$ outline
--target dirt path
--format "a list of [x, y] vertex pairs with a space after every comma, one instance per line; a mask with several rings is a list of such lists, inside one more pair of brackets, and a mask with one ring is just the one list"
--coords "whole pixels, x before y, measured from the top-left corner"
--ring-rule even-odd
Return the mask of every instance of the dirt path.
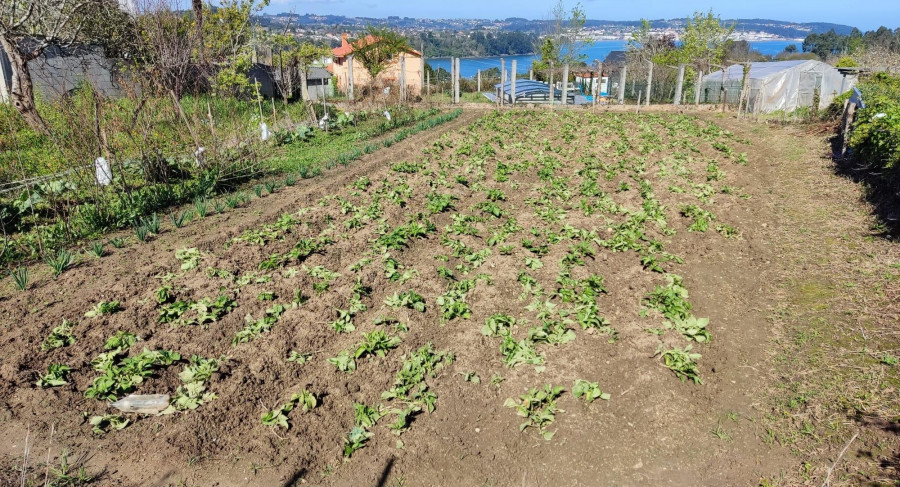
[[[888, 476], [897, 442], [889, 430], [896, 374], [880, 362], [891, 349], [884, 340], [895, 340], [896, 311], [882, 308], [897, 294], [891, 266], [900, 260], [892, 243], [872, 236], [872, 221], [855, 185], [833, 174], [830, 161], [821, 157], [825, 142], [792, 129], [744, 123], [710, 114], [702, 116], [753, 142], [746, 149], [748, 166], [727, 165], [728, 184], [745, 197], [721, 197], [708, 209], [740, 230], [740, 240], [679, 231], [680, 239], [666, 248], [686, 258], [678, 273], [684, 276], [697, 316], [709, 317], [714, 341], [701, 349], [704, 385], [682, 384], [651, 357], [658, 341], [637, 311], [643, 295], [656, 281], [631, 259], [616, 253], [597, 262], [615, 296], [608, 314], [622, 335], [614, 345], [590, 335], [549, 351], [546, 372], [507, 370], [498, 360], [495, 343], [477, 333], [485, 318], [520, 290], [511, 261], [498, 260], [494, 285], [473, 290], [471, 322], [409, 333], [412, 338], [454, 348], [457, 363], [433, 385], [441, 401], [435, 412], [419, 416], [397, 449], [389, 435], [362, 450], [347, 463], [323, 463], [322, 457], [341, 456], [334, 436], [353, 425], [328, 400], [315, 415], [292, 417], [298, 425], [284, 433], [260, 429], [258, 412], [273, 405], [260, 403], [249, 416], [234, 397], [245, 393], [248, 401], [269, 401], [292, 384], [327, 384], [326, 398], [351, 397], [369, 400], [390, 385], [397, 364], [372, 363], [345, 380], [316, 372], [284, 372], [279, 344], [328, 346], [333, 333], [310, 332], [307, 325], [332, 319], [333, 307], [316, 305], [291, 316], [291, 322], [274, 330], [261, 351], [232, 350], [228, 388], [199, 415], [177, 416], [173, 426], [143, 422], [118, 435], [86, 442], [83, 412], [93, 409], [88, 401], [71, 392], [20, 387], [41, 375], [33, 353], [69, 304], [132, 295], [128, 313], [148, 343], [178, 345], [184, 355], [218, 350], [230, 327], [239, 327], [243, 317], [229, 316], [222, 329], [191, 335], [181, 331], [153, 334], [143, 313], [155, 311], [145, 293], [158, 273], [170, 271], [173, 251], [188, 245], [214, 255], [219, 268], [240, 267], [264, 257], [270, 249], [222, 251], [223, 243], [299, 207], [314, 207], [323, 196], [340, 194], [361, 175], [375, 181], [391, 176], [390, 164], [422, 159], [422, 150], [446, 134], [456, 142], [482, 112], [467, 111], [456, 120], [309, 180], [303, 180], [244, 208], [168, 231], [148, 244], [117, 250], [101, 261], [84, 263], [55, 281], [43, 276], [31, 292], [0, 297], [0, 434], [13, 440], [0, 444], [0, 483], [13, 478], [27, 437], [33, 453], [73, 447], [92, 471], [105, 470], [97, 485], [411, 485], [737, 485], [820, 484], [839, 451], [854, 432], [864, 431], [835, 473], [836, 484], [852, 485]], [[598, 378], [611, 399], [588, 406], [568, 395], [561, 400], [553, 441], [518, 432], [519, 419], [502, 403], [544, 382], [571, 385], [571, 375]], [[359, 259], [367, 238], [351, 236], [314, 262], [335, 266]], [[441, 251], [437, 241], [417, 244], [402, 261], [423, 270], [435, 266], [432, 255]], [[221, 431], [247, 432], [245, 444], [218, 447]], [[85, 339], [102, 342], [112, 329], [93, 328]], [[833, 401], [860, 411], [854, 425]], [[49, 437], [47, 414], [53, 414], [56, 430], [51, 445]], [[499, 371], [506, 376], [498, 388], [486, 382]], [[478, 386], [460, 377], [475, 371], [483, 381]], [[424, 187], [432, 176], [417, 174], [409, 179]], [[865, 349], [849, 362], [826, 361]], [[90, 360], [71, 351], [66, 363]], [[162, 385], [177, 384], [176, 376], [163, 374]], [[64, 397], [71, 402], [67, 411], [55, 410]], [[441, 292], [426, 280], [427, 297]], [[438, 228], [450, 222], [439, 216]], [[831, 377], [825, 383], [810, 377]]]

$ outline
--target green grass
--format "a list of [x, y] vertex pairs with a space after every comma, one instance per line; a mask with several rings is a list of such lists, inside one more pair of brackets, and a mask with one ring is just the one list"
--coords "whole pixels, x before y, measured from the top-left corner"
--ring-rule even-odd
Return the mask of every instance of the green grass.
[[[460, 103], [479, 103], [489, 104], [493, 103], [481, 93], [474, 93], [462, 92], [460, 95]], [[429, 97], [427, 94], [424, 98], [425, 103], [432, 103], [445, 105], [451, 103], [451, 96], [449, 90], [444, 93], [432, 93]], [[482, 88], [488, 88], [487, 83]]]

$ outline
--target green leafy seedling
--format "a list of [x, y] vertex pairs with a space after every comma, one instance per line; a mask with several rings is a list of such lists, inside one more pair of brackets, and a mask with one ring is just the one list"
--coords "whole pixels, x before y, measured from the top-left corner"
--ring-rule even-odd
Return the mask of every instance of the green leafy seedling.
[[701, 354], [691, 352], [693, 345], [689, 345], [683, 349], [676, 348], [662, 352], [664, 366], [672, 370], [681, 381], [692, 380], [696, 384], [702, 384], [703, 382], [699, 375], [699, 369], [696, 360], [701, 358]]
[[373, 435], [364, 428], [358, 426], [353, 428], [348, 433], [344, 440], [344, 452], [343, 450], [344, 457], [349, 458], [353, 455], [353, 453], [364, 447], [368, 440]]
[[573, 394], [576, 398], [582, 398], [587, 403], [592, 403], [595, 399], [609, 400], [611, 396], [610, 394], [602, 392], [597, 382], [590, 382], [586, 380], [576, 379], [572, 390]]
[[72, 333], [73, 331], [74, 323], [70, 322], [67, 320], [63, 320], [62, 324], [54, 328], [42, 344], [41, 350], [48, 351], [74, 344], [76, 340]]
[[102, 301], [96, 304], [92, 309], [85, 313], [85, 317], [94, 318], [115, 313], [121, 311], [124, 309], [120, 306], [120, 302], [116, 300], [117, 301]]
[[551, 440], [555, 433], [546, 429], [555, 419], [556, 413], [562, 411], [558, 407], [556, 401], [564, 391], [564, 387], [554, 387], [548, 384], [542, 389], [531, 389], [528, 393], [521, 395], [518, 401], [511, 398], [506, 399], [504, 406], [514, 408], [519, 416], [525, 418], [524, 422], [520, 424], [520, 430], [524, 431], [529, 427], [536, 427], [545, 440]]
[[72, 369], [64, 364], [50, 364], [46, 374], [39, 378], [37, 385], [42, 388], [59, 386], [67, 384], [66, 378]]

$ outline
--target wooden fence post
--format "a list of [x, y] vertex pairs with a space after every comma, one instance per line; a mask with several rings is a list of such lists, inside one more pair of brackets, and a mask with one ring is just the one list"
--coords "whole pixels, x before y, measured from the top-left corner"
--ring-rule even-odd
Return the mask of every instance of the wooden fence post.
[[455, 58], [451, 56], [450, 61], [450, 83], [449, 90], [450, 102], [451, 104], [455, 103], [454, 95], [455, 77]]
[[511, 98], [510, 103], [511, 105], [515, 105], [516, 84], [517, 66], [517, 60], [513, 59], [511, 62], [511, 72], [510, 76], [511, 80], [510, 94]]
[[649, 61], [647, 84], [647, 90], [646, 105], [648, 106], [650, 105], [652, 89], [653, 74], [653, 70], [654, 66], [652, 61]]
[[674, 105], [680, 105], [682, 100], [683, 82], [684, 81], [685, 65], [681, 63], [679, 66], [678, 75], [675, 93], [674, 100]]
[[699, 105], [701, 101], [702, 88], [703, 74], [702, 70], [698, 70], [697, 79], [695, 89], [695, 105]]
[[506, 75], [505, 57], [501, 57], [500, 60], [501, 64], [500, 85], [500, 104], [501, 106], [505, 104], [505, 91], [504, 86]]
[[549, 64], [550, 68], [549, 83], [549, 101], [552, 110], [554, 103], [554, 86], [553, 65], [553, 61], [550, 61]]
[[455, 91], [455, 103], [460, 103], [460, 76], [461, 78], [460, 69], [460, 58], [456, 58], [455, 62], [455, 66], [456, 78], [454, 87]]
[[406, 81], [405, 75], [406, 73], [406, 62], [405, 64], [406, 57], [405, 53], [400, 53], [400, 71], [399, 75], [400, 93], [400, 99], [401, 103], [405, 103], [407, 98]]
[[424, 87], [426, 80], [426, 66], [424, 46], [424, 41], [420, 45], [420, 76], [421, 74], [420, 81], [420, 85], [419, 96], [421, 97], [423, 92], [422, 87]]
[[750, 63], [743, 64], [743, 71], [742, 84], [737, 111], [739, 116], [741, 115], [742, 107], [745, 111], [749, 102], [749, 77], [751, 68]]
[[353, 67], [354, 57], [351, 53], [348, 57], [348, 97], [351, 102], [354, 100], [354, 90]]

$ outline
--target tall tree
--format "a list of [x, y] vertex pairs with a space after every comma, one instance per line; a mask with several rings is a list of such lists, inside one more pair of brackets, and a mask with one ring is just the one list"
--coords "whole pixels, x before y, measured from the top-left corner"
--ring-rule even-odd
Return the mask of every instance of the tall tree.
[[411, 50], [408, 40], [403, 36], [388, 28], [381, 28], [370, 26], [360, 37], [352, 41], [354, 58], [359, 60], [370, 74], [374, 80], [380, 73], [386, 69], [395, 56], [402, 52]]
[[648, 61], [652, 61], [656, 63], [664, 63], [669, 62], [667, 58], [676, 48], [674, 35], [670, 34], [653, 34], [651, 23], [645, 19], [641, 19], [641, 26], [633, 32], [627, 44], [626, 49], [629, 60], [642, 66]]
[[723, 63], [727, 47], [727, 40], [734, 30], [734, 24], [727, 26], [722, 22], [720, 17], [715, 15], [711, 9], [708, 13], [695, 12], [692, 18], [687, 18], [682, 39], [682, 44], [679, 50], [679, 60], [692, 65], [697, 69], [704, 72], [708, 72], [714, 67], [718, 67]]
[[51, 47], [67, 48], [87, 38], [92, 31], [89, 24], [96, 22], [102, 23], [109, 10], [118, 11], [118, 3], [108, 0], [1, 0], [0, 5], [0, 46], [10, 60], [12, 79], [10, 94], [13, 105], [30, 127], [39, 132], [45, 133], [48, 127], [36, 109], [33, 84], [28, 63], [38, 58]]
[[540, 59], [533, 61], [532, 68], [539, 73], [548, 69], [551, 62], [558, 67], [564, 64], [574, 64], [584, 61], [587, 56], [582, 53], [585, 48], [590, 46], [593, 42], [584, 38], [584, 28], [586, 21], [586, 15], [580, 3], [568, 10], [564, 0], [558, 0], [551, 12], [551, 18], [548, 24], [548, 29], [539, 42], [537, 50], [541, 55]]
[[219, 93], [238, 95], [248, 94], [251, 85], [248, 74], [252, 61], [252, 41], [256, 33], [253, 17], [269, 4], [269, 0], [220, 0], [216, 8], [207, 5], [204, 14], [203, 48], [215, 73], [214, 86]]
[[273, 48], [273, 77], [286, 103], [293, 93], [295, 77], [294, 72], [299, 73], [299, 81], [302, 100], [309, 101], [309, 95], [307, 81], [309, 69], [316, 61], [331, 56], [332, 50], [327, 46], [319, 45], [306, 41], [301, 43], [294, 36], [287, 34], [271, 35], [270, 42]]
[[196, 36], [199, 41], [198, 45], [200, 46], [198, 55], [202, 63], [204, 57], [204, 52], [202, 38], [203, 40], [203, 22], [204, 18], [203, 11], [204, 9], [203, 0], [192, 0], [192, 8], [194, 13], [195, 29]]
[[131, 66], [141, 71], [141, 75], [137, 80], [151, 83], [165, 94], [172, 92], [179, 98], [185, 93], [191, 91], [198, 91], [201, 85], [205, 86], [205, 75], [209, 73], [206, 64], [197, 60], [197, 55], [204, 50], [198, 32], [192, 25], [190, 16], [178, 11], [169, 0], [156, 0], [146, 2], [141, 5], [135, 20], [134, 35], [139, 41]]

